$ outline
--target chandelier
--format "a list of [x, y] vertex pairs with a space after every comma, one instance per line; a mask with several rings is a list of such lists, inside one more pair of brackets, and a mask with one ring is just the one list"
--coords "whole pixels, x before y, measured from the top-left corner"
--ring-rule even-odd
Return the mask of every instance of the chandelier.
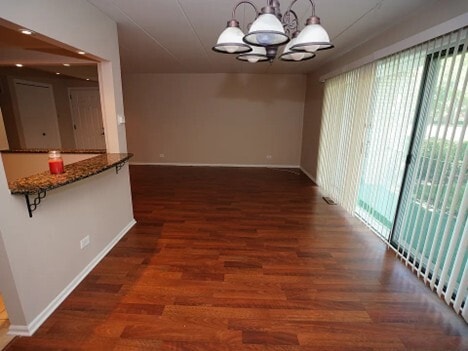
[[[315, 51], [329, 49], [334, 47], [330, 41], [329, 36], [325, 30], [320, 24], [320, 18], [315, 15], [315, 5], [312, 0], [308, 0], [312, 6], [312, 16], [307, 19], [304, 29], [299, 32], [298, 16], [292, 9], [297, 0], [292, 1], [284, 15], [281, 13], [279, 0], [267, 0], [267, 6], [262, 8], [260, 13], [253, 2], [246, 0], [242, 0], [237, 3], [232, 12], [232, 19], [227, 22], [227, 28], [221, 33], [216, 44], [212, 49], [217, 52], [227, 54], [235, 54], [238, 60], [254, 63], [265, 61], [272, 62], [276, 57], [280, 46], [287, 44], [279, 57], [281, 60], [297, 62], [311, 59], [316, 56]], [[239, 26], [239, 22], [236, 18], [236, 11], [241, 4], [251, 5], [255, 11], [256, 17], [253, 23], [249, 24], [249, 31], [245, 36]]]

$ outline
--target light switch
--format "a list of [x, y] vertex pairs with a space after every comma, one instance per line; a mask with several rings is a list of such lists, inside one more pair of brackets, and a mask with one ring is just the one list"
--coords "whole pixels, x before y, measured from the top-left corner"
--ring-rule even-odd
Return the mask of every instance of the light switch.
[[124, 124], [125, 122], [125, 116], [120, 114], [117, 114], [118, 122], [118, 124]]

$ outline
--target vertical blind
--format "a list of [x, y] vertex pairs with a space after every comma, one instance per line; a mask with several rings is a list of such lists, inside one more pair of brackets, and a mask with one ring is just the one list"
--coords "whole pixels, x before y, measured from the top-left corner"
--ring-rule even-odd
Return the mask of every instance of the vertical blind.
[[[468, 269], [467, 265], [468, 253], [468, 195], [467, 191], [468, 171], [468, 135], [466, 129], [468, 121], [467, 115], [468, 101], [466, 90], [468, 77], [467, 30], [461, 30], [433, 41], [426, 52], [426, 80], [422, 87], [423, 95], [420, 102], [420, 108], [411, 157], [414, 161], [408, 169], [406, 185], [403, 190], [400, 212], [396, 222], [394, 234], [392, 241], [402, 259], [433, 289], [459, 312], [467, 296]], [[468, 308], [463, 308], [462, 314], [466, 320]]]
[[468, 246], [468, 146], [467, 121], [468, 99], [466, 89], [468, 78], [467, 29], [465, 28], [396, 54], [356, 70], [326, 81], [318, 166], [318, 182], [325, 194], [332, 197], [347, 210], [356, 215], [387, 241], [401, 259], [468, 322]]
[[391, 231], [403, 178], [405, 167], [417, 106], [419, 93], [425, 66], [425, 47], [418, 47], [392, 56], [377, 62], [373, 84], [372, 101], [372, 107], [368, 115], [365, 150], [363, 157], [363, 165], [361, 173], [357, 204], [355, 209], [358, 216], [384, 238], [388, 239]]
[[365, 123], [369, 107], [370, 97], [375, 66], [373, 63], [334, 78], [326, 82], [320, 142], [317, 181], [326, 194], [332, 198], [349, 211], [354, 211], [355, 202], [359, 180], [359, 175], [362, 146], [362, 142], [355, 142], [363, 139], [365, 130]]

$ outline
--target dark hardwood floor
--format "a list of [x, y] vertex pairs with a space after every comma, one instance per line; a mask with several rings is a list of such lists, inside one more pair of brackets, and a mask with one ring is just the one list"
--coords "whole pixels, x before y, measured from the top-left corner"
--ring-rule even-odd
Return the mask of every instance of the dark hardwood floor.
[[131, 177], [135, 215], [138, 223], [116, 246], [32, 337], [17, 338], [6, 350], [91, 350], [134, 351], [138, 350], [223, 351], [374, 350], [468, 350], [468, 329], [467, 324], [418, 280], [374, 234], [337, 206], [326, 205], [317, 188], [303, 175], [280, 170], [254, 169], [131, 166]]

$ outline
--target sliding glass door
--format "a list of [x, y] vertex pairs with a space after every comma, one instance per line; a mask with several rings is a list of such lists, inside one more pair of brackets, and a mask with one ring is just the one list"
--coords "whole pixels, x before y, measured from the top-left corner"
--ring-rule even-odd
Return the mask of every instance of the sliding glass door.
[[418, 48], [392, 56], [377, 63], [372, 96], [372, 105], [368, 114], [363, 160], [355, 213], [384, 239], [388, 239], [393, 225], [406, 164], [406, 159], [410, 145], [420, 92], [424, 76], [426, 48]]
[[443, 292], [448, 303], [463, 282], [462, 290], [467, 288], [468, 229], [467, 225], [468, 205], [467, 183], [468, 179], [468, 149], [467, 116], [468, 102], [467, 91], [468, 69], [465, 38], [461, 44], [457, 41], [456, 45], [429, 54], [426, 59], [426, 78], [424, 82], [416, 127], [410, 149], [409, 165], [406, 171], [391, 242], [405, 259], [433, 288], [437, 288], [439, 295]]
[[395, 249], [398, 256], [432, 289], [468, 321], [468, 251], [468, 139], [467, 124], [468, 96], [467, 92], [468, 72], [468, 27], [448, 34], [333, 78], [326, 82], [324, 107], [319, 156], [318, 178], [321, 188], [347, 210], [354, 213]]

